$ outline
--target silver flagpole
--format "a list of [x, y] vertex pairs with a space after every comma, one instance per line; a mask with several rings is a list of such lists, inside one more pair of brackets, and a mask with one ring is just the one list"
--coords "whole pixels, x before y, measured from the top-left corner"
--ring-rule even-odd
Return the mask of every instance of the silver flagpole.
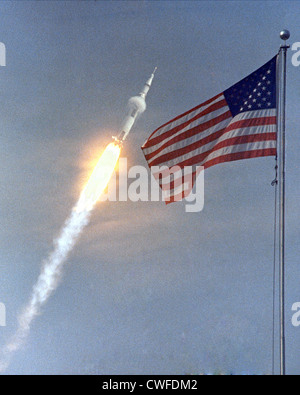
[[279, 53], [281, 57], [280, 79], [276, 83], [280, 83], [279, 90], [280, 94], [279, 108], [279, 117], [278, 124], [280, 127], [280, 233], [279, 237], [280, 259], [280, 375], [286, 375], [286, 365], [285, 328], [285, 133], [286, 119], [285, 121], [286, 101], [286, 67], [287, 51], [290, 46], [286, 44], [286, 42], [290, 37], [290, 33], [287, 29], [280, 32], [280, 38], [285, 41], [284, 45], [281, 45]]

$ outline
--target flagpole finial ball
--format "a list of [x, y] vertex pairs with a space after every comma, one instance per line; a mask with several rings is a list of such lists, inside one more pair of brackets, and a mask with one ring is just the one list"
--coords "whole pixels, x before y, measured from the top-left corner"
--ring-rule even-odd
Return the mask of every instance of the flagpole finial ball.
[[285, 41], [289, 39], [290, 38], [290, 34], [289, 30], [285, 30], [287, 29], [283, 30], [280, 32], [280, 38]]

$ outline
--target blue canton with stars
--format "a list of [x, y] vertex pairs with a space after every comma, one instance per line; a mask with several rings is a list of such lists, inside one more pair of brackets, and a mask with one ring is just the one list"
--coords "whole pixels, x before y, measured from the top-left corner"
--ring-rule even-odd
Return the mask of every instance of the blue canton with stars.
[[276, 108], [276, 62], [277, 56], [276, 56], [259, 69], [225, 91], [224, 95], [233, 117], [240, 113], [250, 111]]

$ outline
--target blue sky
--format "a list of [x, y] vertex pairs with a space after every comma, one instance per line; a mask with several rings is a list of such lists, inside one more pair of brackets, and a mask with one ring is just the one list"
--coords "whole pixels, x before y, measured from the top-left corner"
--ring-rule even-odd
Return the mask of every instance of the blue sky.
[[[277, 53], [280, 44], [279, 33], [283, 27], [291, 30], [291, 43], [298, 41], [300, 6], [298, 1], [175, 1], [42, 1], [6, 1], [0, 3], [0, 39], [7, 48], [7, 66], [0, 69], [1, 103], [0, 110], [1, 212], [0, 249], [0, 301], [7, 307], [7, 328], [0, 327], [0, 348], [16, 329], [18, 313], [26, 302], [39, 273], [42, 261], [52, 249], [52, 240], [58, 233], [75, 202], [95, 160], [119, 128], [125, 112], [128, 98], [138, 93], [155, 66], [159, 68], [147, 100], [147, 109], [130, 134], [122, 153], [130, 165], [146, 165], [140, 147], [153, 130], [170, 119], [221, 92], [265, 63]], [[69, 258], [62, 283], [34, 324], [26, 346], [16, 354], [7, 372], [11, 374], [180, 374], [221, 371], [239, 373], [269, 373], [271, 369], [273, 235], [274, 192], [270, 184], [274, 177], [274, 158], [264, 158], [215, 166], [205, 173], [205, 207], [202, 213], [186, 214], [182, 203], [166, 206], [160, 202], [108, 202], [99, 204], [88, 227]], [[287, 365], [289, 373], [299, 374], [300, 329], [292, 327], [292, 303], [300, 301], [299, 236], [299, 156], [300, 144], [298, 136], [300, 68], [292, 67], [290, 51], [288, 58], [287, 143]]]

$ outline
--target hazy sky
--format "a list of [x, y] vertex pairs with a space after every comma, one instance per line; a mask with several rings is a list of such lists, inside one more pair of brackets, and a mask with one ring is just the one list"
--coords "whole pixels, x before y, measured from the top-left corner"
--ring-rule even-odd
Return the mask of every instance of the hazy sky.
[[[8, 66], [0, 68], [0, 163], [1, 167], [0, 300], [7, 307], [7, 328], [0, 327], [0, 348], [17, 328], [17, 315], [27, 301], [39, 273], [42, 261], [52, 249], [52, 242], [69, 214], [97, 158], [119, 128], [125, 112], [128, 98], [138, 93], [156, 65], [158, 70], [147, 100], [147, 110], [139, 120], [124, 147], [121, 157], [128, 157], [129, 166], [146, 164], [140, 147], [151, 132], [163, 123], [226, 89], [271, 59], [277, 52], [280, 44], [279, 33], [283, 27], [291, 30], [291, 42], [300, 41], [299, 30], [300, 5], [298, 1], [119, 1], [0, 1], [0, 41], [6, 44]], [[239, 373], [267, 373], [271, 372], [273, 235], [274, 193], [271, 182], [274, 178], [274, 158], [262, 158], [215, 166], [205, 173], [205, 207], [202, 213], [186, 213], [183, 202], [166, 206], [163, 202], [105, 202], [98, 205], [86, 230], [68, 260], [61, 285], [35, 322], [26, 346], [16, 354], [7, 373], [14, 374], [179, 374], [221, 371]], [[300, 374], [300, 329], [291, 326], [292, 304], [300, 301], [299, 230], [299, 98], [300, 67], [292, 67], [290, 51], [288, 58], [287, 143], [287, 362], [288, 373]]]

